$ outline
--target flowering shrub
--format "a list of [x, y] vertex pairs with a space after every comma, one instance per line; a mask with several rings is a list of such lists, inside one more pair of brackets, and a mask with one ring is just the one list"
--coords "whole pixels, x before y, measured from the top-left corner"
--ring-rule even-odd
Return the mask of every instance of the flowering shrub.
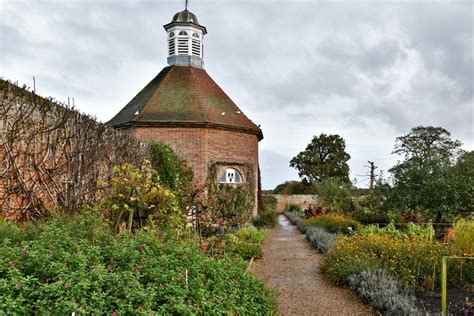
[[237, 255], [244, 259], [248, 260], [253, 257], [258, 258], [262, 257], [263, 253], [262, 246], [265, 236], [265, 229], [256, 229], [255, 227], [249, 226], [250, 227], [245, 227], [235, 232], [235, 233], [226, 235], [226, 240], [228, 241], [228, 245], [225, 250], [230, 254]]
[[398, 281], [389, 276], [384, 270], [378, 269], [376, 270], [365, 270], [357, 274], [354, 274], [348, 277], [348, 283], [352, 290], [353, 290], [373, 307], [385, 315], [409, 315], [418, 314], [419, 312], [416, 306], [415, 297], [402, 289]]
[[148, 225], [163, 228], [181, 228], [184, 224], [185, 218], [178, 206], [178, 201], [174, 193], [159, 182], [158, 172], [150, 167], [149, 163], [146, 162], [139, 168], [127, 163], [113, 168], [113, 177], [111, 181], [111, 186], [99, 207], [108, 217], [115, 231], [120, 231], [121, 227], [125, 227], [128, 231]]
[[[322, 268], [332, 280], [338, 283], [345, 283], [349, 275], [358, 273], [364, 270], [382, 268], [400, 281], [403, 286], [423, 288], [427, 290], [433, 290], [434, 286], [439, 285], [441, 257], [456, 254], [451, 246], [434, 241], [430, 241], [420, 237], [393, 238], [390, 234], [371, 234], [367, 235], [356, 235], [352, 237], [342, 237], [338, 240], [335, 250], [328, 254]], [[449, 283], [468, 283], [474, 281], [474, 264], [467, 262], [462, 265], [457, 261], [453, 260], [448, 265]]]
[[225, 257], [217, 260], [202, 253], [189, 241], [162, 242], [152, 231], [137, 231], [136, 235], [124, 234], [112, 234], [102, 221], [100, 214], [95, 213], [68, 219], [54, 219], [36, 229], [33, 237], [27, 233], [23, 239], [20, 232], [10, 238], [0, 239], [0, 314], [19, 315], [79, 314], [158, 315], [264, 315], [274, 314], [275, 298], [263, 283], [251, 274], [245, 273], [247, 263], [238, 258]]
[[323, 228], [330, 233], [337, 233], [348, 234], [360, 228], [360, 223], [348, 216], [340, 214], [334, 213], [329, 213], [322, 215], [318, 216], [308, 219], [305, 223], [310, 226], [315, 226]]

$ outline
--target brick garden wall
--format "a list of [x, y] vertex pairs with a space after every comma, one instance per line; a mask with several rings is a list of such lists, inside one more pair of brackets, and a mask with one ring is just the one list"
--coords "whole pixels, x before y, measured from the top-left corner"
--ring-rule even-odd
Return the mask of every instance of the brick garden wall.
[[303, 210], [307, 209], [311, 205], [317, 204], [317, 199], [315, 195], [307, 195], [299, 194], [291, 195], [275, 194], [270, 195], [277, 199], [277, 211], [281, 213], [287, 210], [288, 206], [292, 204], [298, 205]]

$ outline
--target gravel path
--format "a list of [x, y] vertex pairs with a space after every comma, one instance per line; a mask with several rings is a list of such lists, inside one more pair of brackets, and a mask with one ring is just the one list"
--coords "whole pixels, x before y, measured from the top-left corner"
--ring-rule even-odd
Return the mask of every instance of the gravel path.
[[254, 262], [252, 269], [259, 277], [267, 281], [268, 286], [276, 290], [279, 295], [279, 303], [278, 310], [281, 315], [370, 315], [374, 314], [369, 307], [348, 289], [339, 287], [331, 283], [321, 272], [319, 266], [324, 256], [313, 249], [305, 239], [305, 235], [301, 233], [281, 214], [278, 227], [269, 231], [263, 248], [264, 252], [263, 258]]

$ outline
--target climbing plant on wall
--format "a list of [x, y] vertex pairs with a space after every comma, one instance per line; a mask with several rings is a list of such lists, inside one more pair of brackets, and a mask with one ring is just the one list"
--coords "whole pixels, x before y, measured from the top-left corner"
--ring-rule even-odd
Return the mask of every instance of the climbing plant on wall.
[[[239, 227], [251, 220], [255, 201], [254, 195], [255, 185], [253, 168], [251, 164], [223, 163], [214, 163], [209, 168], [207, 181], [208, 195], [207, 203], [200, 215], [200, 224], [202, 233], [208, 235], [226, 231]], [[245, 174], [245, 181], [240, 184], [224, 184], [218, 183], [217, 175], [218, 167], [225, 165], [238, 165]]]

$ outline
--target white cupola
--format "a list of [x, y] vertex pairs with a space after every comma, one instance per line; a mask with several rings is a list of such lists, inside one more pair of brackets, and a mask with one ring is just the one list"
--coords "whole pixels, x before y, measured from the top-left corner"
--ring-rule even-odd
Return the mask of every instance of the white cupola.
[[169, 65], [190, 66], [199, 68], [203, 68], [203, 38], [207, 31], [205, 27], [200, 25], [195, 15], [186, 9], [174, 15], [172, 21], [164, 26], [168, 37], [168, 56], [167, 60]]

